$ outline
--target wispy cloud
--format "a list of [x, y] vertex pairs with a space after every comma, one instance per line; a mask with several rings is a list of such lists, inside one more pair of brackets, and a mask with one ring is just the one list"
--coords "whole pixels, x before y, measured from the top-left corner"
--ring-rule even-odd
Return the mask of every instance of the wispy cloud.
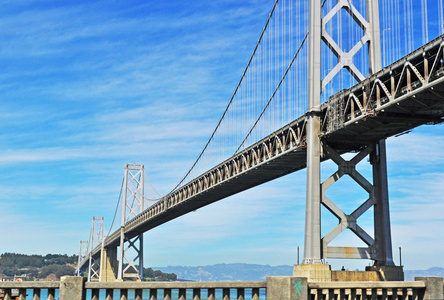
[[[150, 179], [161, 193], [166, 193], [181, 179], [203, 147], [231, 96], [262, 29], [271, 7], [267, 0], [183, 1], [107, 1], [55, 2], [51, 1], [18, 1], [1, 3], [0, 27], [9, 29], [0, 33], [0, 62], [2, 69], [0, 76], [0, 191], [0, 226], [3, 230], [0, 246], [4, 251], [11, 251], [44, 254], [48, 252], [76, 253], [79, 239], [88, 239], [92, 215], [103, 215], [108, 229], [116, 206], [125, 163], [143, 163]], [[148, 242], [145, 246], [150, 255], [148, 265], [199, 264], [222, 262], [263, 262], [273, 264], [293, 264], [296, 259], [296, 245], [303, 246], [305, 215], [305, 175], [302, 171], [205, 207], [146, 233]], [[388, 140], [391, 201], [394, 244], [408, 245], [410, 258], [417, 254], [413, 249], [414, 241], [420, 239], [431, 260], [439, 255], [426, 248], [433, 243], [435, 249], [441, 250], [444, 245], [434, 238], [442, 224], [440, 197], [442, 193], [444, 140], [442, 125]], [[344, 209], [353, 209], [363, 195], [351, 191], [349, 181], [344, 187], [330, 191], [333, 199], [344, 199]], [[323, 164], [323, 176], [329, 176], [337, 168], [332, 164]], [[359, 168], [371, 179], [368, 166], [365, 161]], [[357, 195], [358, 201], [347, 199]], [[207, 161], [212, 166], [219, 161]]]

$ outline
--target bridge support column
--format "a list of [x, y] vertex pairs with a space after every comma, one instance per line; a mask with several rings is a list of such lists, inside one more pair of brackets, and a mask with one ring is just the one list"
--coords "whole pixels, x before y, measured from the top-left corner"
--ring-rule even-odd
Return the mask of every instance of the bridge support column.
[[304, 255], [303, 264], [321, 264], [321, 247], [320, 240], [321, 236], [320, 179], [320, 156], [321, 152], [319, 135], [320, 133], [320, 117], [319, 113], [320, 109], [321, 89], [321, 1], [313, 0], [310, 3], [310, 26], [309, 47], [308, 90], [309, 112], [307, 115], [307, 176], [305, 232]]
[[102, 249], [102, 253], [100, 267], [101, 268], [100, 273], [101, 273], [100, 280], [102, 282], [111, 282], [116, 281], [117, 277], [116, 277], [118, 269], [117, 251], [117, 247], [116, 246], [112, 247], [111, 246], [109, 247], [105, 247]]
[[[375, 246], [378, 256], [372, 268], [380, 271], [380, 274], [390, 274], [394, 273], [396, 275], [381, 275], [385, 278], [397, 278], [391, 280], [403, 280], [402, 266], [395, 268], [392, 255], [391, 230], [389, 210], [389, 204], [387, 172], [386, 140], [380, 140], [376, 145], [375, 149], [370, 156], [370, 162], [373, 167], [373, 183], [375, 191], [375, 195], [376, 201], [374, 209], [374, 220]], [[372, 74], [382, 69], [381, 48], [380, 29], [379, 6], [379, 0], [367, 0], [367, 15], [370, 27], [371, 42], [369, 46], [369, 73]], [[382, 266], [385, 268], [378, 268]]]
[[381, 140], [375, 145], [375, 149], [370, 156], [370, 162], [373, 167], [373, 182], [375, 193], [374, 218], [374, 233], [375, 237], [374, 246], [374, 251], [376, 255], [373, 266], [366, 267], [366, 271], [378, 271], [381, 280], [390, 281], [404, 280], [403, 266], [395, 266], [393, 261], [390, 216], [388, 189], [387, 170], [386, 147], [385, 140]]
[[375, 260], [375, 265], [380, 266], [394, 266], [392, 255], [391, 230], [390, 222], [388, 188], [386, 153], [386, 144], [384, 139], [375, 145], [375, 149], [370, 156], [370, 162], [373, 167], [373, 183], [375, 192], [374, 219], [375, 245], [375, 250], [378, 254]]

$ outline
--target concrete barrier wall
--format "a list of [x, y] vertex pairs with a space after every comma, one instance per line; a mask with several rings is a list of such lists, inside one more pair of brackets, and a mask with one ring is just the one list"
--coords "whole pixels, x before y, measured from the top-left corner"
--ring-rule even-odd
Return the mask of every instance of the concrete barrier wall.
[[[204, 294], [206, 299], [215, 300], [217, 289], [224, 300], [232, 299], [247, 300], [245, 290], [251, 291], [251, 299], [256, 300], [265, 298], [262, 291], [266, 290], [266, 300], [328, 300], [332, 299], [369, 300], [379, 299], [383, 300], [408, 299], [419, 300], [444, 299], [444, 290], [443, 277], [421, 277], [412, 282], [400, 282], [392, 281], [380, 282], [308, 282], [306, 278], [290, 277], [267, 277], [266, 281], [254, 282], [107, 282], [103, 283], [95, 282], [87, 283], [83, 277], [64, 276], [59, 282], [0, 282], [0, 289], [4, 289], [4, 300], [11, 300], [13, 288], [19, 291], [18, 299], [26, 299], [27, 290], [32, 289], [33, 299], [40, 299], [40, 292], [43, 288], [48, 290], [47, 300], [55, 300], [55, 289], [59, 292], [59, 300], [95, 300], [99, 299], [99, 290], [106, 290], [106, 300], [113, 300], [114, 290], [120, 290], [119, 300], [127, 300], [128, 290], [134, 289], [136, 300], [146, 299], [157, 300], [158, 291], [162, 290], [163, 300], [171, 300], [172, 290], [178, 290], [179, 300], [193, 299], [201, 300]], [[149, 298], [142, 298], [142, 290], [149, 290]], [[86, 296], [88, 290], [88, 298]]]

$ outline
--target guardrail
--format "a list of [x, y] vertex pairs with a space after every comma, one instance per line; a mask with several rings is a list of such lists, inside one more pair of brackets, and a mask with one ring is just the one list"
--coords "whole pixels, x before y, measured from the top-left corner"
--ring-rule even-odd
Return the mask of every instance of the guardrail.
[[213, 300], [227, 300], [231, 299], [244, 300], [248, 299], [257, 300], [263, 299], [272, 300], [411, 300], [444, 299], [443, 277], [422, 277], [410, 282], [396, 281], [386, 282], [307, 282], [306, 278], [288, 277], [267, 277], [267, 281], [233, 282], [85, 282], [85, 278], [65, 276], [60, 281], [48, 282], [0, 282], [0, 287], [4, 292], [0, 299], [9, 300], [15, 299], [22, 300], [28, 299], [41, 300], [126, 300], [130, 299], [141, 300], [170, 300], [174, 299], [183, 300], [189, 299], [198, 300], [204, 299]]
[[[52, 282], [34, 281], [25, 281], [21, 282], [11, 281], [0, 282], [0, 287], [3, 291], [3, 293], [0, 293], [0, 299], [9, 300], [15, 299], [24, 300], [31, 296], [33, 300], [40, 300], [42, 294], [46, 294], [46, 300], [56, 300], [56, 292], [60, 287], [61, 282], [56, 281]], [[28, 290], [32, 290], [32, 294], [30, 295]], [[44, 290], [44, 293], [41, 291]]]
[[124, 300], [129, 299], [129, 292], [131, 291], [135, 299], [148, 299], [153, 300], [162, 299], [166, 300], [173, 299], [207, 299], [211, 300], [218, 299], [236, 299], [240, 300], [249, 299], [259, 300], [262, 293], [262, 300], [265, 296], [266, 282], [261, 282], [118, 282], [96, 283], [85, 283], [85, 289], [91, 290], [91, 300], [99, 299], [99, 294], [100, 290], [105, 290], [107, 300], [117, 299]]
[[426, 287], [426, 282], [420, 281], [409, 282], [397, 281], [386, 281], [382, 282], [312, 282], [308, 284], [310, 291], [310, 300], [317, 300], [345, 299], [352, 300], [366, 300], [376, 299], [381, 300], [396, 299], [405, 300], [409, 299], [416, 300], [424, 299], [424, 294]]

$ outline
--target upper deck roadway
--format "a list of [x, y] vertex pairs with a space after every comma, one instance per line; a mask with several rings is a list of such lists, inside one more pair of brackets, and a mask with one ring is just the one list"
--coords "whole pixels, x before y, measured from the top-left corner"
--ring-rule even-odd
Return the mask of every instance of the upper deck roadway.
[[[444, 121], [444, 35], [434, 40], [351, 88], [337, 93], [319, 108], [322, 122], [321, 141], [342, 153], [359, 150], [382, 139], [402, 133], [424, 124], [436, 124]], [[305, 121], [306, 114], [234, 156], [230, 158], [173, 192], [167, 195], [127, 223], [124, 228], [125, 236], [131, 238], [175, 218], [229, 196], [306, 167]], [[104, 246], [118, 246], [120, 242], [120, 228], [105, 239]], [[101, 246], [97, 246], [91, 253], [95, 257], [100, 254]], [[85, 266], [88, 260], [86, 257], [79, 267]]]

